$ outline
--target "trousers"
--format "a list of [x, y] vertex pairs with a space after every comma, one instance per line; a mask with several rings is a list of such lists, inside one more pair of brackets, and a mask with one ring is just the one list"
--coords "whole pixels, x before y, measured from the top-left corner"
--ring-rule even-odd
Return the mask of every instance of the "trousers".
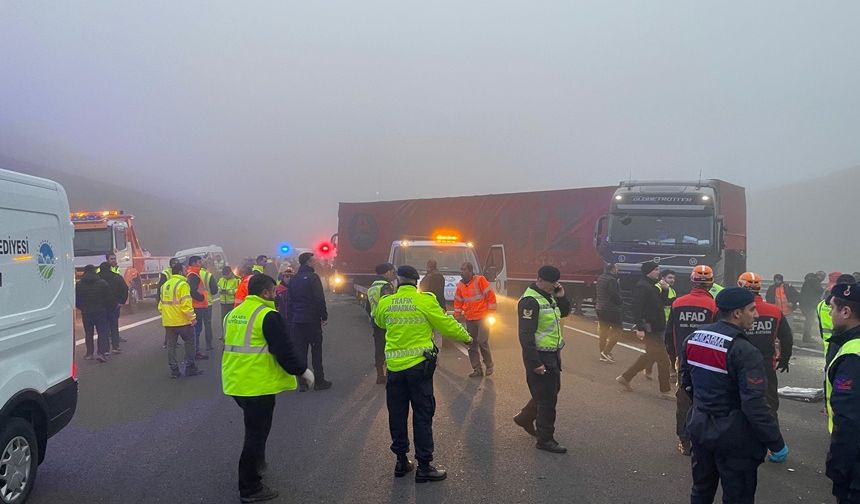
[[730, 458], [706, 449], [693, 443], [692, 448], [692, 473], [693, 483], [691, 493], [691, 504], [711, 504], [714, 500], [718, 485], [722, 484], [723, 498], [723, 504], [754, 504], [757, 484], [757, 469], [760, 461], [750, 458]]
[[778, 389], [778, 382], [777, 373], [772, 364], [772, 358], [765, 357], [764, 364], [767, 383], [767, 388], [765, 392], [766, 401], [774, 417], [778, 419], [779, 400]]
[[526, 370], [526, 380], [531, 395], [530, 399], [522, 409], [521, 415], [527, 420], [535, 422], [538, 441], [546, 442], [554, 439], [554, 425], [556, 417], [556, 409], [558, 394], [560, 390], [560, 374], [558, 370], [548, 368], [545, 374], [539, 375], [532, 370]]
[[86, 351], [86, 355], [92, 355], [94, 350], [94, 335], [97, 330], [98, 337], [97, 343], [99, 354], [107, 354], [110, 350], [110, 329], [106, 311], [98, 311], [96, 312], [82, 312], [82, 321], [85, 337]]
[[472, 338], [472, 342], [469, 347], [468, 352], [469, 358], [473, 369], [478, 370], [482, 369], [481, 360], [483, 357], [483, 364], [488, 369], [493, 369], [493, 360], [489, 345], [489, 326], [485, 319], [477, 320], [466, 320], [466, 327], [467, 331]]
[[676, 433], [680, 441], [685, 442], [689, 442], [689, 437], [686, 433], [686, 425], [689, 412], [692, 407], [692, 400], [690, 396], [683, 388], [679, 387], [676, 393]]
[[604, 310], [597, 310], [599, 339], [599, 351], [602, 353], [610, 353], [619, 339], [620, 332], [623, 328], [621, 312], [608, 312]]
[[297, 345], [299, 354], [306, 358], [310, 348], [311, 356], [311, 365], [316, 380], [320, 381], [324, 379], [324, 371], [322, 357], [322, 345], [323, 339], [322, 326], [318, 323], [314, 324], [304, 323], [293, 323], [291, 331]]
[[657, 366], [659, 387], [660, 391], [665, 393], [671, 390], [669, 379], [669, 373], [670, 367], [668, 355], [660, 335], [654, 334], [646, 334], [644, 342], [645, 344], [645, 353], [640, 356], [622, 376], [625, 380], [629, 382], [640, 372], [647, 369], [651, 369], [652, 365], [656, 362]]
[[416, 458], [420, 463], [428, 463], [433, 460], [434, 444], [432, 430], [432, 420], [435, 413], [436, 403], [434, 395], [432, 376], [425, 376], [423, 362], [411, 368], [401, 371], [389, 371], [386, 384], [386, 399], [389, 416], [389, 428], [392, 440], [391, 451], [397, 455], [404, 455], [409, 452], [408, 420], [410, 405], [413, 413], [413, 430]]
[[374, 363], [376, 368], [384, 367], [386, 363], [384, 350], [385, 346], [385, 337], [386, 333], [385, 329], [380, 328], [373, 323], [373, 331], [372, 335], [374, 344]]
[[112, 348], [119, 349], [120, 344], [119, 325], [119, 321], [121, 309], [121, 305], [116, 305], [116, 308], [109, 308], [106, 312], [110, 335], [110, 341]]
[[194, 338], [195, 349], [198, 354], [201, 350], [200, 345], [200, 334], [203, 333], [205, 325], [205, 334], [206, 348], [209, 349], [212, 347], [213, 336], [212, 319], [212, 307], [210, 306], [205, 308], [194, 308], [197, 323], [194, 327], [195, 333], [195, 340]]
[[238, 468], [238, 484], [240, 496], [244, 497], [258, 492], [262, 487], [262, 473], [266, 466], [266, 445], [271, 429], [275, 404], [275, 394], [251, 397], [233, 397], [235, 401], [243, 411], [244, 427], [244, 441]]
[[168, 356], [168, 363], [171, 370], [178, 371], [179, 367], [179, 363], [177, 357], [177, 341], [181, 338], [184, 344], [184, 361], [186, 365], [186, 369], [189, 367], [193, 368], [195, 364], [194, 328], [188, 324], [187, 326], [169, 327], [165, 327], [165, 342], [167, 346]]

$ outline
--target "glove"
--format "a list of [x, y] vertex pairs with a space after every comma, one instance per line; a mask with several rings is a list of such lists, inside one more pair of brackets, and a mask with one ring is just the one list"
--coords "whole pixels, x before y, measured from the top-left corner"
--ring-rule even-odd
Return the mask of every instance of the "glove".
[[779, 360], [777, 364], [776, 370], [780, 371], [781, 373], [784, 372], [789, 372], [789, 361], [787, 360]]
[[313, 373], [310, 369], [306, 369], [304, 373], [302, 374], [300, 378], [304, 380], [308, 387], [309, 388], [313, 388], [315, 382], [315, 378]]
[[777, 452], [771, 452], [768, 457], [768, 461], [774, 463], [783, 463], [786, 459], [790, 451], [788, 445], [786, 443], [783, 448]]

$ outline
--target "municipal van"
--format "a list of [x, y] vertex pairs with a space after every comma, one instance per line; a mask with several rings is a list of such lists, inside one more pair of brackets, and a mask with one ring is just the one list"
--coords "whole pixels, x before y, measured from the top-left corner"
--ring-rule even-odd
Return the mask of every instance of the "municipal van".
[[225, 253], [221, 246], [214, 245], [199, 247], [177, 251], [174, 255], [174, 258], [179, 259], [182, 263], [187, 265], [188, 259], [192, 256], [200, 256], [204, 264], [211, 273], [217, 277], [220, 277], [222, 268], [229, 263]]
[[0, 504], [19, 504], [26, 501], [35, 484], [38, 466], [45, 458], [47, 440], [67, 425], [75, 413], [78, 395], [77, 373], [74, 361], [74, 305], [73, 227], [69, 217], [69, 204], [63, 187], [56, 182], [0, 169]]

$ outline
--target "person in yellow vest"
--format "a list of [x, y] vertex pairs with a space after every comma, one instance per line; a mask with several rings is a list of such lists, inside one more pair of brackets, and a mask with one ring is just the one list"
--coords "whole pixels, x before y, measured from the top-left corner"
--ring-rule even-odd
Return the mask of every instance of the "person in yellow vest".
[[532, 397], [513, 420], [528, 433], [537, 438], [536, 448], [554, 453], [564, 454], [568, 450], [559, 444], [554, 438], [557, 399], [561, 383], [561, 365], [560, 352], [564, 345], [561, 319], [568, 316], [571, 311], [571, 303], [565, 296], [565, 292], [559, 281], [561, 275], [559, 269], [548, 265], [538, 269], [537, 280], [528, 287], [518, 303], [518, 329], [528, 387]]
[[385, 330], [376, 325], [373, 318], [380, 299], [385, 295], [389, 295], [395, 293], [393, 283], [396, 279], [396, 269], [394, 265], [390, 263], [384, 263], [377, 266], [375, 270], [378, 277], [367, 290], [367, 296], [372, 324], [372, 335], [374, 343], [374, 360], [377, 373], [376, 384], [386, 384], [385, 367]]
[[[163, 270], [160, 274], [156, 292], [156, 302], [157, 304], [160, 300], [161, 289], [166, 282], [170, 279], [173, 274], [172, 269], [175, 265], [181, 263], [178, 258], [170, 258], [168, 267]], [[167, 339], [166, 334], [162, 346], [163, 350], [167, 348]]]
[[833, 482], [832, 491], [838, 503], [860, 503], [860, 285], [847, 284], [837, 284], [831, 289], [830, 312], [833, 325], [833, 333], [830, 339], [826, 369], [827, 407], [831, 437], [829, 452], [826, 459], [826, 475]]
[[265, 274], [266, 266], [268, 262], [268, 257], [264, 255], [260, 255], [256, 257], [255, 264], [251, 267], [252, 273], [256, 273]]
[[445, 480], [447, 472], [436, 468], [431, 463], [433, 456], [432, 418], [435, 412], [435, 399], [433, 395], [433, 374], [435, 370], [438, 350], [433, 343], [433, 329], [437, 330], [444, 336], [466, 343], [471, 343], [471, 338], [465, 328], [442, 310], [434, 294], [427, 292], [418, 292], [417, 285], [420, 275], [413, 266], [404, 265], [397, 268], [398, 286], [396, 293], [381, 298], [376, 308], [374, 319], [377, 326], [386, 331], [385, 357], [388, 371], [386, 393], [390, 432], [392, 440], [391, 449], [397, 457], [394, 472], [394, 477], [403, 477], [414, 469], [414, 464], [406, 457], [409, 450], [408, 423], [410, 403], [413, 411], [413, 430], [415, 449], [418, 466], [415, 476], [416, 483]]
[[228, 266], [224, 266], [221, 271], [222, 275], [217, 284], [221, 307], [221, 318], [225, 318], [234, 307], [235, 297], [240, 279], [234, 275], [232, 269]]
[[195, 311], [192, 304], [189, 285], [184, 275], [184, 266], [177, 261], [173, 266], [171, 270], [172, 275], [162, 286], [160, 290], [158, 309], [161, 314], [163, 325], [165, 329], [165, 340], [168, 351], [168, 363], [171, 370], [171, 378], [179, 378], [181, 374], [176, 354], [177, 341], [181, 338], [184, 344], [185, 355], [184, 356], [186, 376], [194, 376], [202, 373], [195, 364], [194, 327], [197, 323]]
[[248, 295], [242, 303], [231, 311], [224, 320], [225, 332], [225, 346], [222, 361], [222, 386], [224, 394], [232, 397], [243, 412], [245, 429], [243, 449], [239, 460], [238, 475], [238, 486], [241, 502], [258, 502], [277, 498], [279, 493], [262, 483], [262, 476], [266, 469], [266, 444], [271, 428], [277, 393], [297, 388], [297, 374], [312, 385], [314, 381], [314, 375], [306, 366], [305, 358], [295, 351], [283, 320], [274, 307], [275, 281], [267, 275], [257, 274], [249, 280]]
[[835, 282], [827, 291], [825, 298], [819, 303], [816, 309], [820, 333], [822, 340], [825, 354], [825, 358], [828, 353], [829, 342], [833, 331], [833, 327], [830, 312], [830, 294], [832, 287], [838, 284], [851, 284], [855, 283], [853, 275], [843, 274], [836, 277]]

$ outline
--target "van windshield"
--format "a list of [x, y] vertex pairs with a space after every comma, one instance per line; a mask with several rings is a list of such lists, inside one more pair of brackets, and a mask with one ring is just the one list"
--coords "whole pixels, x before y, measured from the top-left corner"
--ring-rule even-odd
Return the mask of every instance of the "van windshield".
[[77, 257], [103, 255], [113, 252], [113, 243], [111, 230], [107, 228], [101, 229], [93, 229], [75, 230], [74, 237], [74, 255]]
[[438, 270], [443, 273], [459, 274], [461, 266], [464, 262], [471, 262], [475, 267], [475, 273], [480, 273], [480, 267], [476, 260], [473, 249], [464, 247], [436, 246], [400, 246], [395, 248], [393, 262], [395, 266], [410, 265], [421, 271], [426, 271], [426, 262], [431, 259], [437, 262]]

